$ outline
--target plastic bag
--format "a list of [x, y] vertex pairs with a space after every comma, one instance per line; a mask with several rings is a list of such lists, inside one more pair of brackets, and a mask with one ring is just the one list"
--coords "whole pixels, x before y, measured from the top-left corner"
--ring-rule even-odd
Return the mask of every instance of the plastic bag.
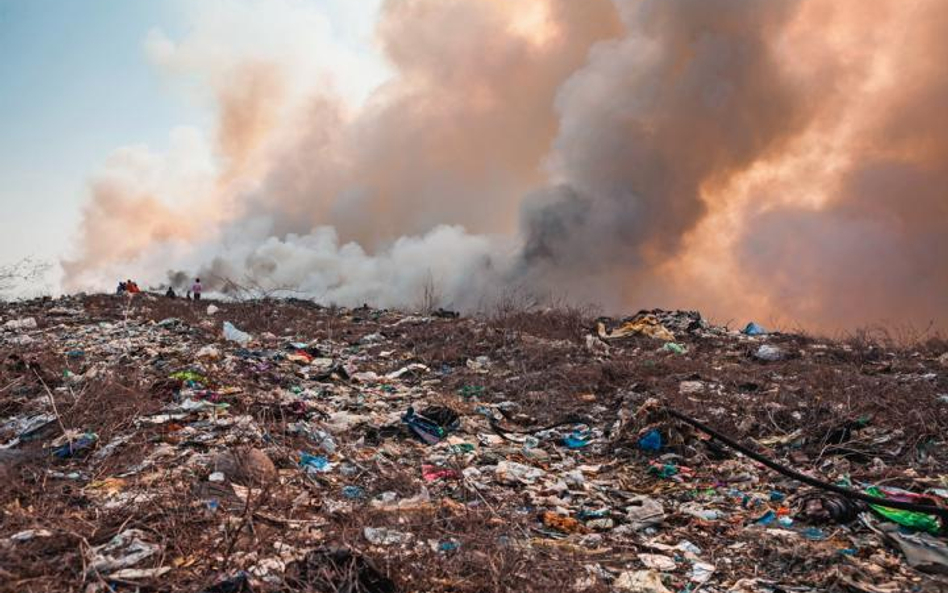
[[[930, 515], [923, 513], [914, 511], [890, 508], [879, 505], [869, 505], [875, 512], [889, 520], [905, 527], [916, 530], [937, 534], [940, 530], [940, 525], [937, 519]], [[871, 487], [866, 489], [865, 493], [875, 497], [884, 498], [902, 498], [898, 496], [893, 496], [891, 492], [886, 492], [876, 487]], [[914, 498], [910, 494], [908, 498]]]
[[223, 334], [225, 339], [231, 341], [236, 342], [243, 346], [245, 346], [251, 341], [251, 335], [238, 329], [234, 325], [229, 322], [223, 322]]

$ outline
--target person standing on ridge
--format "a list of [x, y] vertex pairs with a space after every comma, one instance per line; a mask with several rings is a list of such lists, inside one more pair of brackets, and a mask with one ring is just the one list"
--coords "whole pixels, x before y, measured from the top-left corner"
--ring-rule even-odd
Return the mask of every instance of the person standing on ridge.
[[195, 301], [199, 301], [201, 297], [202, 290], [202, 286], [200, 278], [196, 278], [194, 283], [191, 288], [191, 292]]

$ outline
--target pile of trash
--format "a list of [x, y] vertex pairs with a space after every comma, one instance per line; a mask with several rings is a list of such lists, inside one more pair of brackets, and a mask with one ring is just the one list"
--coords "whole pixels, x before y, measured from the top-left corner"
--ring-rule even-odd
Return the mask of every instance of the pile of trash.
[[645, 311], [626, 319], [585, 319], [576, 311], [540, 310], [471, 319], [443, 309], [428, 314], [319, 306], [306, 300], [193, 303], [141, 294], [79, 296], [0, 304], [0, 591], [335, 591], [358, 592], [507, 591], [664, 592], [948, 591], [948, 343], [934, 340], [896, 347], [877, 340], [836, 341], [770, 331], [754, 322], [739, 330], [713, 325], [695, 312]]

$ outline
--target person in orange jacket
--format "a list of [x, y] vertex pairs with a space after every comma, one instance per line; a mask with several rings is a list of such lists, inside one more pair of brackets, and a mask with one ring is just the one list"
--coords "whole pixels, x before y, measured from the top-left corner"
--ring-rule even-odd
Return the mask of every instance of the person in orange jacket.
[[126, 291], [130, 294], [141, 293], [140, 289], [137, 284], [130, 279], [128, 279], [126, 283]]

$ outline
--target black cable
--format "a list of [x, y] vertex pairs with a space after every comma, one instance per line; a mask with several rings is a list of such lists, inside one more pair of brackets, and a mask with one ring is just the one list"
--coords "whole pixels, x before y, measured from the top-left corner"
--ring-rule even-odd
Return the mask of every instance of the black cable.
[[746, 447], [708, 427], [700, 422], [670, 408], [665, 408], [666, 412], [672, 416], [687, 423], [715, 439], [753, 459], [773, 470], [790, 478], [814, 487], [835, 493], [845, 497], [884, 507], [919, 512], [938, 516], [941, 520], [941, 528], [943, 533], [948, 532], [948, 509], [936, 506], [879, 498], [822, 481], [781, 465], [774, 461]]

